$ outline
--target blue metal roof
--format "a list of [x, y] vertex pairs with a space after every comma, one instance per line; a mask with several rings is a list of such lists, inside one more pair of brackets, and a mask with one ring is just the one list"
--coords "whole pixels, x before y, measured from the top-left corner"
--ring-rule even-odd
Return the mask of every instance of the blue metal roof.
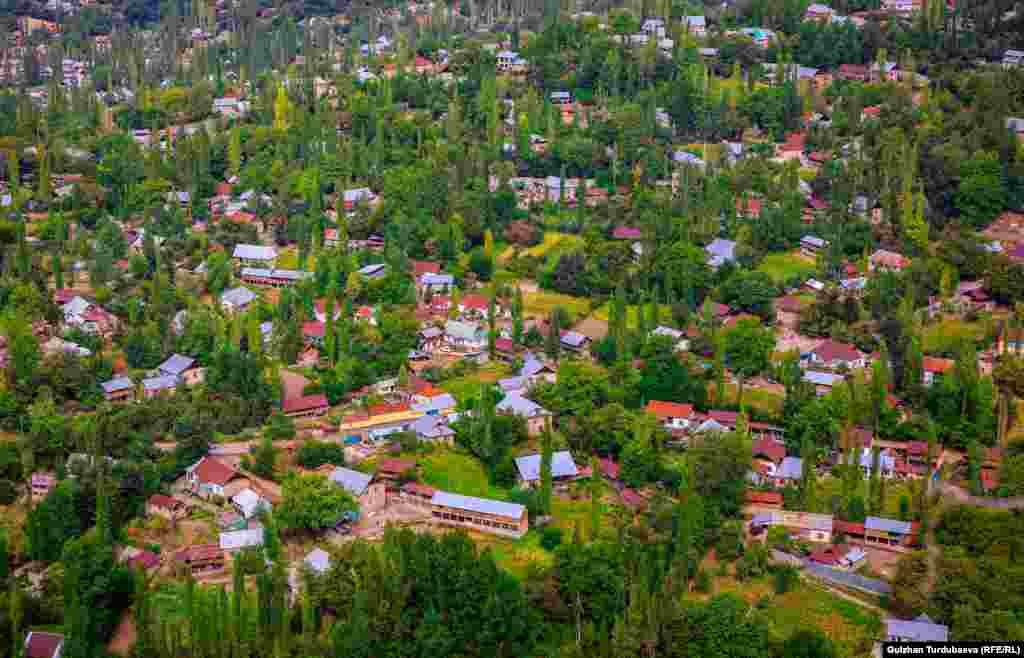
[[[541, 479], [541, 468], [542, 454], [534, 454], [516, 458], [515, 462], [521, 479], [528, 482], [537, 481]], [[579, 473], [570, 451], [559, 451], [552, 454], [551, 472], [553, 477], [575, 477]]]
[[865, 521], [865, 529], [882, 531], [904, 535], [908, 535], [912, 533], [913, 527], [910, 522], [900, 521], [878, 517], [868, 516]]
[[442, 491], [436, 491], [431, 500], [432, 504], [441, 506], [514, 519], [521, 519], [526, 512], [526, 508], [522, 505], [500, 501], [460, 495]]
[[372, 475], [356, 471], [342, 467], [338, 467], [330, 474], [329, 478], [348, 492], [354, 496], [358, 497], [364, 493], [372, 480]]

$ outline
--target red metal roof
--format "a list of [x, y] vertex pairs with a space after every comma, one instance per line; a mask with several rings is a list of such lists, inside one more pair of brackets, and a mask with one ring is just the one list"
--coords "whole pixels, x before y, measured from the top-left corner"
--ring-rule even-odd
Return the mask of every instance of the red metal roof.
[[783, 495], [777, 492], [761, 491], [749, 491], [748, 489], [746, 496], [747, 502], [751, 504], [774, 505], [782, 505], [783, 501]]
[[224, 557], [222, 551], [218, 544], [205, 544], [189, 546], [178, 551], [175, 555], [175, 560], [182, 562], [190, 562], [215, 559]]
[[410, 405], [403, 403], [398, 403], [396, 404], [380, 404], [369, 407], [369, 416], [374, 416], [404, 412], [410, 410]]
[[378, 468], [378, 472], [390, 474], [400, 474], [412, 470], [416, 468], [416, 463], [412, 461], [399, 459], [388, 459], [379, 463]]
[[439, 274], [441, 271], [441, 267], [439, 263], [427, 261], [411, 260], [410, 263], [412, 269], [413, 275], [417, 278], [424, 274]]
[[424, 497], [432, 497], [435, 492], [435, 489], [427, 485], [415, 482], [409, 482], [402, 485], [401, 490], [407, 493], [410, 493]]
[[813, 353], [821, 360], [827, 363], [837, 360], [850, 361], [861, 359], [861, 353], [852, 345], [828, 339], [824, 341], [814, 348]]
[[945, 373], [954, 367], [955, 363], [952, 359], [950, 359], [924, 356], [922, 360], [922, 366], [925, 371], [937, 374]]
[[785, 445], [769, 438], [762, 438], [755, 442], [752, 447], [752, 454], [755, 456], [762, 455], [775, 462], [780, 462], [785, 458], [786, 454]]
[[184, 506], [184, 503], [172, 497], [161, 494], [155, 494], [149, 498], [148, 503], [150, 505], [161, 508], [171, 510], [177, 509]]
[[615, 227], [612, 236], [613, 238], [619, 240], [636, 240], [642, 238], [642, 231], [638, 228], [626, 226]]
[[324, 338], [326, 327], [325, 323], [317, 321], [307, 321], [303, 323], [303, 335], [307, 337], [316, 338]]
[[28, 634], [25, 649], [25, 658], [54, 658], [63, 643], [64, 639], [64, 635], [44, 632], [33, 631]]
[[600, 468], [604, 476], [613, 479], [618, 479], [620, 474], [620, 465], [617, 463], [607, 458], [602, 458], [600, 461]]
[[326, 396], [322, 394], [310, 395], [283, 401], [282, 408], [285, 413], [297, 412], [320, 408], [325, 408], [329, 406]]
[[865, 528], [863, 523], [855, 523], [843, 521], [837, 519], [833, 521], [833, 531], [851, 535], [864, 535]]
[[647, 412], [652, 413], [660, 419], [671, 418], [689, 418], [693, 413], [693, 405], [678, 403], [664, 401], [650, 400], [645, 409]]
[[198, 480], [205, 483], [215, 484], [222, 486], [238, 475], [237, 472], [229, 465], [213, 457], [206, 456], [201, 459], [193, 470]]

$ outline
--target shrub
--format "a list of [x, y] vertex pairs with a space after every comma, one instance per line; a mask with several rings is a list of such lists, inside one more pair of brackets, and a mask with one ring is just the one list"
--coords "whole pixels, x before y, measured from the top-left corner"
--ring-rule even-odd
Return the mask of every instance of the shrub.
[[562, 544], [563, 532], [561, 528], [553, 527], [545, 527], [542, 532], [540, 542], [541, 546], [548, 551], [552, 551]]
[[701, 593], [709, 593], [711, 590], [711, 576], [703, 569], [699, 569], [696, 575], [694, 588]]
[[9, 505], [15, 502], [18, 496], [14, 483], [6, 479], [0, 479], [0, 505]]
[[777, 594], [784, 594], [792, 590], [798, 578], [797, 570], [792, 566], [788, 565], [780, 565], [775, 568], [774, 575], [774, 589]]

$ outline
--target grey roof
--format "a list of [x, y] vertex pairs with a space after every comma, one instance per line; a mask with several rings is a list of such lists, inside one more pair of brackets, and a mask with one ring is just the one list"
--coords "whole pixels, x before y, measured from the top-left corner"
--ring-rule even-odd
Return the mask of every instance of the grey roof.
[[751, 524], [755, 526], [763, 526], [772, 525], [774, 518], [772, 514], [768, 513], [763, 513], [759, 514], [756, 514], [752, 517]]
[[273, 331], [273, 322], [268, 321], [260, 323], [259, 328], [262, 335], [267, 336], [271, 335]]
[[497, 382], [498, 386], [505, 392], [517, 391], [526, 388], [529, 382], [528, 377], [522, 376], [513, 376], [515, 377], [503, 378]]
[[66, 316], [75, 315], [80, 315], [86, 312], [90, 308], [91, 304], [86, 300], [80, 296], [75, 296], [63, 306], [63, 310]]
[[867, 281], [867, 277], [852, 277], [854, 278], [842, 279], [839, 283], [840, 287], [846, 290], [861, 290], [866, 288]]
[[431, 439], [453, 436], [455, 432], [448, 425], [447, 421], [440, 416], [434, 415], [423, 416], [415, 420], [411, 425], [411, 429], [420, 437]]
[[892, 593], [892, 587], [889, 583], [879, 580], [866, 578], [846, 571], [832, 568], [812, 562], [808, 559], [804, 561], [805, 570], [812, 575], [824, 580], [840, 585], [876, 594], [884, 595]]
[[868, 516], [865, 520], [865, 530], [872, 530], [883, 531], [896, 534], [907, 535], [911, 534], [913, 529], [912, 523], [872, 516]]
[[432, 411], [440, 411], [440, 410], [453, 408], [458, 405], [452, 394], [444, 393], [443, 394], [431, 397], [426, 403], [413, 404], [413, 410], [418, 412], [429, 413]]
[[786, 479], [800, 479], [802, 475], [802, 459], [795, 457], [785, 457], [783, 460], [777, 475], [779, 478]]
[[534, 376], [548, 368], [545, 364], [534, 358], [528, 358], [524, 363], [519, 375], [525, 377], [530, 377]]
[[142, 384], [146, 391], [151, 391], [171, 389], [175, 388], [178, 383], [178, 378], [173, 375], [163, 375], [159, 376], [143, 379]]
[[420, 331], [420, 337], [426, 339], [430, 339], [437, 338], [443, 335], [445, 333], [437, 327], [426, 327]]
[[220, 534], [219, 542], [221, 550], [235, 550], [249, 547], [262, 546], [264, 541], [264, 534], [262, 526], [257, 528], [224, 532]]
[[652, 331], [652, 335], [671, 338], [671, 339], [678, 340], [683, 338], [683, 332], [676, 329], [664, 326], [659, 326]]
[[179, 376], [195, 364], [195, 359], [190, 357], [178, 354], [174, 354], [156, 368], [162, 373], [168, 375]]
[[503, 412], [527, 418], [531, 418], [550, 415], [550, 413], [541, 406], [517, 393], [511, 393], [502, 400], [496, 407], [497, 412]]
[[273, 278], [296, 281], [302, 279], [312, 277], [314, 273], [298, 270], [245, 267], [241, 269], [241, 277]]
[[276, 248], [269, 246], [241, 244], [237, 244], [233, 252], [233, 257], [248, 260], [273, 261], [277, 257]]
[[420, 284], [426, 286], [454, 286], [454, 276], [450, 274], [444, 274], [424, 273], [420, 278]]
[[468, 511], [515, 519], [520, 519], [526, 514], [526, 508], [522, 505], [500, 501], [460, 495], [442, 491], [436, 491], [431, 500], [432, 504]]
[[[551, 469], [552, 477], [558, 478], [563, 477], [575, 477], [579, 473], [570, 451], [557, 451], [552, 454]], [[516, 458], [515, 462], [521, 479], [527, 482], [539, 481], [541, 477], [541, 470], [542, 454], [534, 454]]]
[[810, 235], [805, 235], [801, 240], [802, 244], [806, 243], [815, 247], [821, 248], [826, 246], [827, 242], [823, 239], [816, 236]]
[[737, 245], [734, 241], [718, 238], [705, 247], [705, 250], [709, 256], [708, 263], [713, 267], [718, 267], [726, 262], [735, 260], [735, 250]]
[[815, 385], [826, 386], [833, 386], [842, 381], [845, 377], [835, 374], [815, 371], [806, 371], [803, 376], [803, 380], [811, 383]]
[[330, 557], [328, 553], [322, 549], [316, 548], [307, 555], [304, 560], [304, 564], [312, 571], [318, 574], [322, 574], [329, 570], [330, 566]]
[[106, 382], [101, 383], [101, 387], [106, 394], [107, 394], [132, 388], [134, 385], [132, 381], [129, 377], [123, 376], [112, 379]]
[[561, 337], [561, 342], [566, 345], [576, 348], [582, 347], [589, 339], [586, 335], [573, 331], [565, 331]]
[[256, 299], [256, 294], [244, 287], [237, 287], [224, 292], [221, 296], [222, 303], [237, 307], [242, 307], [248, 305]]
[[445, 323], [445, 333], [454, 338], [465, 340], [475, 340], [481, 338], [482, 330], [478, 324], [474, 323], [464, 322], [451, 320]]
[[1009, 130], [1013, 130], [1015, 132], [1024, 132], [1024, 118], [1009, 117], [1006, 121], [1006, 125]]
[[706, 27], [706, 20], [705, 16], [701, 15], [699, 16], [686, 16], [685, 19], [688, 24], [692, 27]]
[[673, 161], [678, 163], [689, 164], [699, 167], [705, 166], [705, 161], [699, 157], [688, 152], [682, 150], [673, 152]]
[[373, 264], [362, 267], [358, 271], [361, 275], [372, 278], [375, 277], [383, 276], [387, 267], [386, 264], [381, 263], [379, 264]]
[[901, 620], [893, 618], [886, 619], [886, 637], [893, 639], [897, 638], [919, 642], [946, 642], [948, 638], [948, 627], [944, 625], [935, 623], [924, 614], [911, 621]]
[[364, 493], [372, 480], [372, 475], [356, 471], [342, 467], [338, 467], [330, 474], [329, 478], [354, 496], [358, 497]]
[[701, 423], [693, 432], [696, 434], [700, 434], [712, 432], [713, 433], [723, 433], [728, 431], [728, 428], [712, 418], [709, 418]]
[[[873, 464], [873, 450], [865, 447], [861, 449], [858, 461], [859, 465], [863, 468], [868, 469], [872, 468]], [[896, 459], [892, 455], [882, 452], [879, 456], [880, 469], [890, 471], [895, 469]]]

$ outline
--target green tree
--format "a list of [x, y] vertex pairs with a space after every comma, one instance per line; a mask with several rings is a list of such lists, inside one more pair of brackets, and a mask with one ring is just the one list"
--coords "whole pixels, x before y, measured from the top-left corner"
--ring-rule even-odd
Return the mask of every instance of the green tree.
[[357, 511], [357, 505], [353, 498], [340, 487], [325, 477], [318, 475], [296, 475], [292, 474], [285, 479], [282, 486], [282, 500], [275, 511], [275, 518], [284, 530], [322, 530], [334, 526], [346, 512]]
[[540, 495], [541, 505], [545, 514], [550, 514], [552, 510], [552, 468], [553, 446], [553, 438], [550, 431], [545, 431], [542, 438], [542, 449], [540, 471]]
[[774, 331], [761, 326], [760, 322], [754, 319], [740, 319], [735, 326], [727, 330], [724, 335], [725, 357], [729, 367], [738, 379], [738, 403], [742, 409], [744, 384], [746, 380], [767, 371], [770, 366], [770, 357], [776, 346]]

